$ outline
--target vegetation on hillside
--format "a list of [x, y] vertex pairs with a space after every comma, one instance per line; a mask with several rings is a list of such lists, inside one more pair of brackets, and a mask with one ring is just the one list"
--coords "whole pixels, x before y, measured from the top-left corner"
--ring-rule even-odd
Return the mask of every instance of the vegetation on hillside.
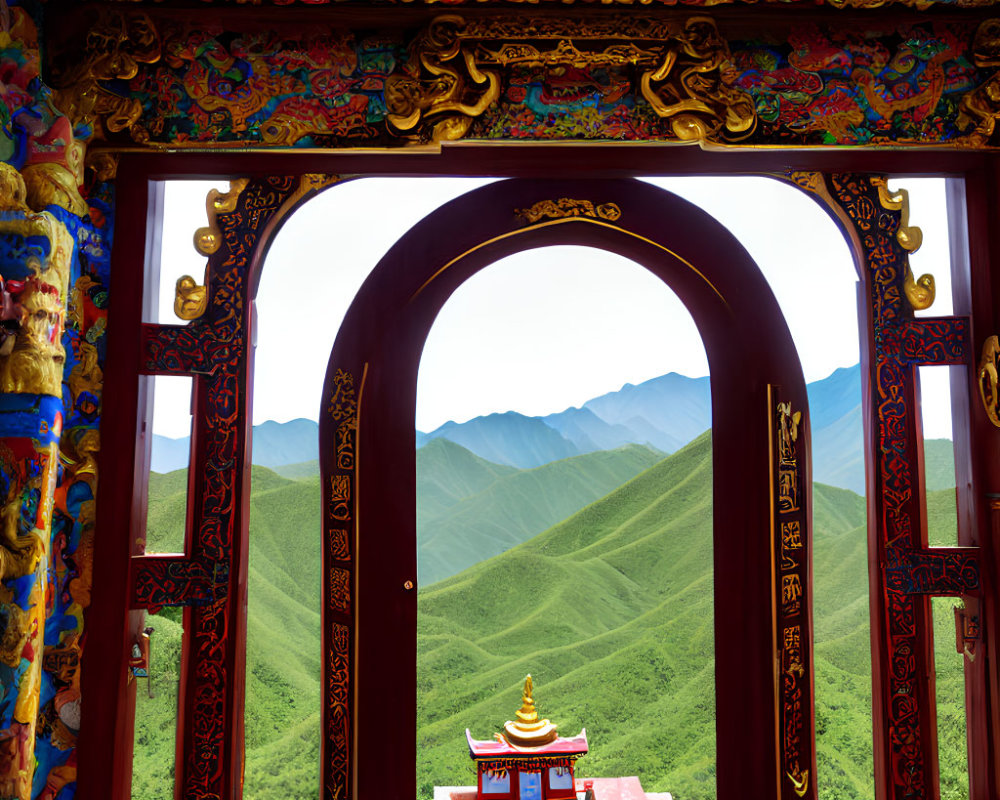
[[[463, 733], [467, 726], [477, 738], [489, 738], [517, 710], [524, 673], [533, 674], [540, 711], [569, 735], [586, 726], [592, 752], [578, 763], [580, 775], [639, 774], [647, 791], [671, 791], [677, 800], [715, 797], [710, 438], [704, 436], [557, 524], [505, 552], [421, 590], [418, 629], [418, 781], [423, 799], [431, 796], [431, 785], [474, 782]], [[314, 798], [318, 793], [320, 540], [318, 479], [306, 468], [290, 474], [306, 476], [294, 481], [255, 466], [252, 492], [248, 656], [246, 797], [255, 800]], [[872, 797], [870, 682], [864, 501], [854, 493], [817, 484], [814, 494], [818, 784], [821, 796], [830, 800]], [[171, 799], [180, 611], [169, 609], [153, 618], [153, 699], [147, 698], [141, 682], [137, 718], [134, 796], [143, 800]], [[964, 764], [961, 658], [955, 654], [948, 600], [936, 614], [942, 753], [942, 798], [952, 800], [963, 796]], [[484, 462], [473, 470], [467, 457], [446, 447], [439, 474], [424, 471], [421, 493], [430, 505], [417, 513], [429, 521], [523, 473]], [[185, 482], [182, 472], [151, 479], [149, 551], [175, 550], [182, 537]], [[928, 514], [942, 542], [954, 541], [954, 491], [931, 492]], [[546, 505], [524, 488], [522, 496], [503, 494], [483, 507], [485, 516], [508, 504]], [[465, 474], [466, 485], [455, 490], [444, 472]]]

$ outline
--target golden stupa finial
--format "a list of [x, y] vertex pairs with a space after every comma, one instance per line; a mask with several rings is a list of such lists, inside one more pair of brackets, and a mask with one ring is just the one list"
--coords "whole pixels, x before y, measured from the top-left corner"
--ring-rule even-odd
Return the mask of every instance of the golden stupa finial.
[[533, 685], [530, 673], [525, 680], [522, 696], [522, 706], [516, 713], [517, 721], [507, 721], [504, 726], [505, 735], [508, 741], [516, 745], [528, 747], [535, 747], [550, 743], [557, 738], [557, 726], [547, 719], [539, 720], [533, 698]]

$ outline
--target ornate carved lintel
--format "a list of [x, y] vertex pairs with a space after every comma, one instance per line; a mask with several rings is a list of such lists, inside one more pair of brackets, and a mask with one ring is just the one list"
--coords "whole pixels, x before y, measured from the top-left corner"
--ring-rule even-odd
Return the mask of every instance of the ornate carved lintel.
[[503, 77], [515, 68], [550, 70], [606, 68], [627, 68], [634, 75], [635, 89], [658, 117], [668, 119], [676, 141], [732, 142], [752, 134], [757, 121], [753, 99], [731, 81], [729, 46], [720, 35], [713, 19], [702, 15], [683, 21], [619, 15], [600, 18], [553, 17], [549, 18], [515, 17], [466, 19], [454, 13], [435, 18], [413, 44], [415, 72], [389, 77], [384, 85], [390, 130], [425, 141], [453, 140], [466, 136], [474, 121], [499, 99]]

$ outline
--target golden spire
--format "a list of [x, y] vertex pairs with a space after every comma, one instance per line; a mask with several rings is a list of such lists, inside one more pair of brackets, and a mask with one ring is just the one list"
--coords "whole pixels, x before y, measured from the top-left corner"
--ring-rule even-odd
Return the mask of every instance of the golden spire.
[[557, 738], [556, 726], [547, 719], [539, 720], [532, 695], [533, 688], [532, 679], [529, 673], [525, 680], [522, 698], [522, 706], [516, 713], [517, 721], [507, 721], [504, 726], [506, 737], [511, 744], [527, 747], [538, 747], [551, 742]]

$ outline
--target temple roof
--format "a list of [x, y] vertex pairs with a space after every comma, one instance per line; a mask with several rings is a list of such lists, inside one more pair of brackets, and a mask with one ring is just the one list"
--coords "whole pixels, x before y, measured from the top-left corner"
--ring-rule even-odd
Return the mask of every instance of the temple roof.
[[585, 728], [575, 737], [558, 737], [549, 743], [536, 747], [523, 747], [509, 743], [502, 734], [496, 734], [494, 740], [475, 740], [468, 728], [466, 734], [471, 756], [476, 760], [496, 758], [527, 758], [541, 756], [578, 756], [588, 753], [588, 745]]

